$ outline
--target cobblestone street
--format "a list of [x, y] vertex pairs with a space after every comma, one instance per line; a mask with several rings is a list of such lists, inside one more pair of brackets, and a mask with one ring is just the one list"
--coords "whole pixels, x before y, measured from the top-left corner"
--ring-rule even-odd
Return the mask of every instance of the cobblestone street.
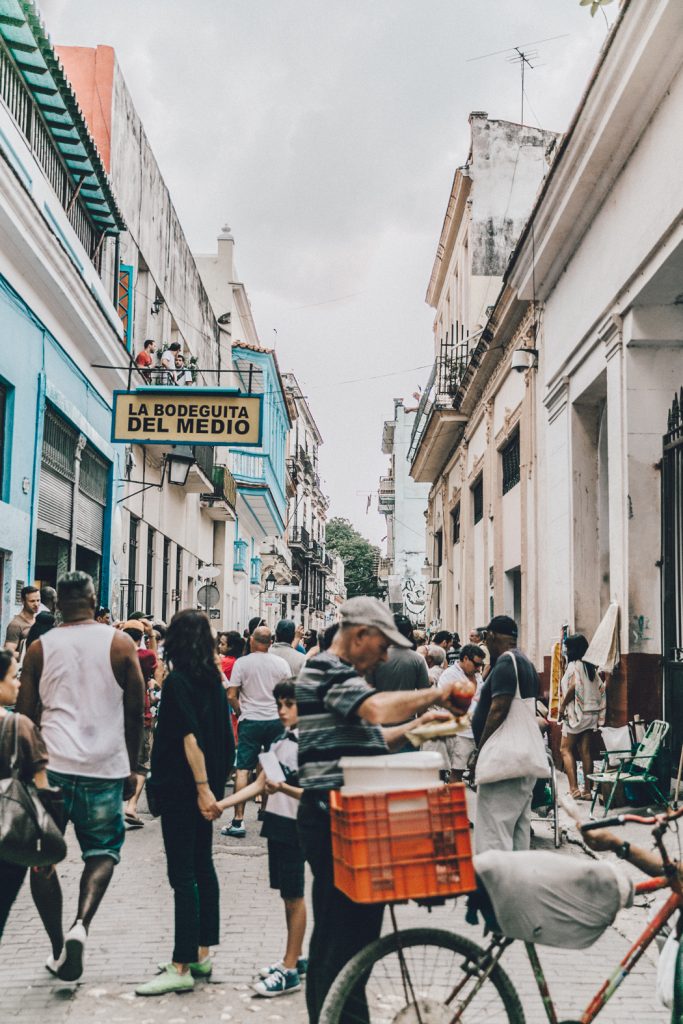
[[[279, 899], [268, 891], [265, 843], [260, 839], [252, 805], [248, 810], [248, 833], [245, 840], [224, 839], [216, 828], [215, 857], [222, 890], [222, 944], [216, 955], [212, 983], [199, 982], [194, 993], [157, 999], [140, 999], [133, 994], [134, 985], [153, 974], [157, 961], [170, 958], [173, 904], [166, 879], [159, 824], [145, 815], [146, 828], [128, 834], [121, 864], [92, 928], [83, 980], [76, 986], [53, 981], [43, 966], [48, 951], [42, 928], [25, 885], [11, 915], [3, 941], [0, 968], [1, 1020], [34, 1024], [48, 1019], [52, 1024], [83, 1024], [101, 1020], [111, 1024], [188, 1024], [192, 1022], [306, 1020], [303, 992], [271, 1001], [252, 997], [249, 986], [256, 968], [280, 957], [284, 944], [284, 919]], [[575, 1017], [627, 947], [642, 925], [646, 910], [637, 907], [621, 914], [617, 922], [592, 949], [580, 952], [541, 948], [540, 952], [560, 1018]], [[599, 1018], [602, 1024], [617, 1024], [629, 1019], [640, 1024], [664, 1024], [668, 1014], [655, 1004], [655, 952], [644, 958]], [[522, 945], [515, 945], [505, 953], [503, 964], [521, 995], [528, 1024], [541, 1024], [546, 1018]], [[482, 933], [464, 923], [464, 901], [434, 910], [431, 915], [412, 904], [398, 909], [399, 921], [406, 926], [426, 924], [457, 930], [479, 942]], [[80, 864], [72, 842], [69, 860], [61, 868], [65, 894], [65, 921], [73, 911]], [[537, 847], [551, 848], [550, 830], [544, 823], [535, 823]], [[586, 856], [579, 848], [564, 841], [562, 851], [572, 856]], [[638, 841], [645, 844], [647, 835], [641, 830]]]

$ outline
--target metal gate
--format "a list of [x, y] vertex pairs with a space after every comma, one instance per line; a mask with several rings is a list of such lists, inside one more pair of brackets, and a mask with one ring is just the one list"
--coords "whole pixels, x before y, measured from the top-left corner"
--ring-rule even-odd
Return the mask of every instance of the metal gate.
[[668, 429], [663, 438], [662, 485], [662, 644], [664, 671], [664, 704], [665, 718], [671, 725], [673, 762], [677, 763], [683, 737], [683, 387], [675, 397], [668, 416]]

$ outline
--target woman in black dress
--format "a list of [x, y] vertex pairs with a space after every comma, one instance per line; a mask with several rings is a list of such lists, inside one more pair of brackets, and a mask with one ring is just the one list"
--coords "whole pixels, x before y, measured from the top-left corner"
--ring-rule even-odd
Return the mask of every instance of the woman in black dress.
[[219, 886], [212, 859], [213, 821], [219, 814], [216, 801], [222, 798], [234, 751], [227, 699], [215, 657], [215, 643], [206, 614], [188, 608], [175, 614], [166, 633], [164, 657], [171, 670], [163, 685], [152, 752], [148, 791], [159, 806], [169, 881], [174, 891], [175, 913], [175, 940], [171, 962], [160, 965], [160, 974], [135, 990], [140, 995], [157, 995], [193, 989], [195, 977], [208, 977], [211, 973], [210, 947], [219, 942]]

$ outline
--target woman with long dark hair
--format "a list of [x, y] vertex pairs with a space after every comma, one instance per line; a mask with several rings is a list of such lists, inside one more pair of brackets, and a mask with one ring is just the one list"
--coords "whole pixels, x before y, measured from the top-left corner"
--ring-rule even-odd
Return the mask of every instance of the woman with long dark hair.
[[[606, 704], [605, 690], [606, 684], [595, 665], [583, 659], [590, 645], [583, 634], [573, 634], [566, 639], [567, 667], [560, 684], [561, 703], [559, 717], [563, 721], [561, 746], [560, 750], [572, 797], [581, 800], [591, 800], [589, 775], [593, 772], [593, 760], [591, 750], [591, 735], [605, 722]], [[578, 787], [576, 753], [577, 747], [582, 761], [585, 790]]]
[[140, 995], [151, 996], [193, 989], [195, 977], [208, 977], [211, 973], [210, 947], [219, 942], [219, 886], [212, 858], [213, 821], [220, 813], [215, 803], [222, 798], [234, 751], [227, 701], [215, 655], [215, 644], [207, 615], [189, 608], [174, 615], [165, 638], [164, 658], [171, 669], [163, 685], [151, 761], [151, 777], [147, 785], [159, 807], [169, 881], [174, 892], [175, 912], [175, 941], [171, 962], [161, 965], [159, 975], [135, 990]]

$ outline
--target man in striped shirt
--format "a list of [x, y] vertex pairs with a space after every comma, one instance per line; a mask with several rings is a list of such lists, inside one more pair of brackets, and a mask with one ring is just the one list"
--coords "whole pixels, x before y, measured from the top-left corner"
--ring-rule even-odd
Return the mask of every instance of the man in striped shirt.
[[[363, 905], [350, 900], [334, 886], [329, 815], [329, 791], [343, 786], [343, 775], [339, 765], [341, 757], [385, 754], [403, 745], [405, 734], [422, 723], [449, 715], [428, 709], [437, 704], [456, 714], [462, 713], [451, 704], [452, 685], [411, 691], [377, 692], [362, 677], [386, 658], [390, 646], [408, 647], [411, 643], [399, 633], [387, 607], [372, 597], [355, 597], [344, 603], [340, 610], [340, 628], [330, 649], [306, 662], [296, 682], [296, 697], [299, 714], [299, 784], [304, 791], [299, 810], [298, 826], [300, 842], [314, 876], [312, 897], [314, 924], [310, 945], [306, 995], [310, 1024], [316, 1024], [326, 995], [337, 974], [353, 955], [381, 934], [383, 905]], [[352, 1019], [362, 1022], [368, 1020], [364, 994], [359, 992]], [[404, 724], [382, 729], [382, 722], [404, 722]]]

